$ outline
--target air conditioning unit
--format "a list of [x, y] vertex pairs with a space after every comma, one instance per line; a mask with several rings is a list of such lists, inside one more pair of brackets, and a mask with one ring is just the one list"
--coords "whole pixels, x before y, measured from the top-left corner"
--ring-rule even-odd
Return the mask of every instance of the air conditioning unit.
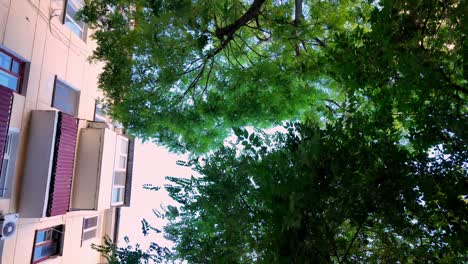
[[13, 236], [16, 234], [17, 227], [17, 223], [19, 216], [18, 214], [8, 214], [2, 216], [0, 222], [1, 229], [0, 236], [0, 240], [4, 240]]

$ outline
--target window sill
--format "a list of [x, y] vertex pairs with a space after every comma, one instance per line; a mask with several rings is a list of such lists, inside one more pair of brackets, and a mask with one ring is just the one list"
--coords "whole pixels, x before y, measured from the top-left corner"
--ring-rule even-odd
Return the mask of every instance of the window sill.
[[39, 264], [61, 264], [62, 262], [62, 256], [54, 256], [52, 257], [51, 257], [38, 263]]

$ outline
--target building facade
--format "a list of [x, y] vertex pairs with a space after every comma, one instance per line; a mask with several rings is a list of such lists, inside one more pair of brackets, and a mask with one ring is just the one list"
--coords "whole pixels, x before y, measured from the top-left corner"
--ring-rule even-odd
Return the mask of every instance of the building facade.
[[122, 133], [122, 129], [107, 118], [97, 102], [103, 96], [97, 88], [99, 74], [103, 65], [87, 60], [96, 46], [86, 25], [73, 17], [82, 4], [82, 0], [0, 0], [0, 163], [1, 167], [0, 186], [0, 235], [1, 263], [9, 264], [38, 263], [103, 263], [104, 259], [91, 247], [91, 243], [101, 245], [104, 236], [118, 237], [120, 206], [129, 206], [132, 174], [133, 140]]

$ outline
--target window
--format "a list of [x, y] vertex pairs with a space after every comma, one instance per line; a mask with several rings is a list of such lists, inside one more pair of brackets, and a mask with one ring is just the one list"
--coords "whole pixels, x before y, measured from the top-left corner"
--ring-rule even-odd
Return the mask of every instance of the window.
[[128, 153], [128, 148], [129, 142], [127, 138], [120, 136], [117, 137], [116, 151], [116, 155], [114, 163], [113, 190], [112, 188], [112, 205], [119, 205], [123, 204], [124, 199], [125, 187], [126, 174]]
[[15, 167], [16, 155], [18, 140], [18, 130], [10, 127], [7, 137], [4, 149], [3, 163], [1, 168], [0, 181], [0, 198], [7, 198], [11, 196], [11, 181], [13, 178]]
[[106, 122], [106, 114], [103, 107], [102, 103], [96, 100], [95, 105], [95, 110], [94, 121], [105, 122]]
[[88, 218], [84, 218], [83, 220], [83, 224], [82, 237], [81, 242], [91, 239], [96, 237], [98, 230], [98, 216], [96, 216], [94, 217]]
[[1, 85], [18, 93], [20, 93], [24, 68], [25, 63], [7, 52], [1, 49], [0, 50], [0, 85]]
[[56, 79], [55, 84], [53, 98], [52, 102], [52, 106], [70, 115], [77, 116], [78, 114], [78, 108], [80, 96], [80, 91], [73, 88], [62, 81]]
[[54, 256], [60, 255], [62, 250], [64, 228], [62, 224], [61, 226], [57, 226], [50, 228], [45, 229], [36, 231], [32, 259], [31, 263], [35, 264], [41, 262]]
[[64, 24], [68, 26], [71, 30], [73, 32], [79, 37], [82, 39], [85, 39], [86, 31], [86, 24], [82, 21], [78, 20], [75, 18], [77, 13], [83, 6], [83, 0], [67, 0], [65, 10], [66, 10], [64, 18]]

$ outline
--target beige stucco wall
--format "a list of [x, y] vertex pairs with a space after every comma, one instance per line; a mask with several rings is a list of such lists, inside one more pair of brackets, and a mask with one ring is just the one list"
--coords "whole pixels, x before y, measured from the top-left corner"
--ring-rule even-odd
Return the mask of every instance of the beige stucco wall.
[[[61, 23], [64, 0], [0, 0], [0, 46], [27, 62], [28, 67], [26, 92], [21, 95], [15, 94], [10, 126], [19, 129], [20, 133], [16, 166], [13, 184], [13, 193], [11, 199], [0, 199], [0, 213], [17, 213], [22, 182], [21, 176], [27, 150], [28, 127], [31, 110], [50, 110], [52, 100], [55, 76], [80, 91], [80, 101], [78, 113], [78, 118], [92, 120], [94, 115], [94, 109], [95, 99], [102, 97], [102, 93], [97, 90], [98, 76], [102, 68], [102, 64], [89, 63], [88, 59], [96, 45], [90, 37], [83, 41]], [[56, 263], [72, 264], [77, 263], [97, 263], [102, 261], [96, 252], [90, 249], [91, 242], [99, 243], [105, 229], [105, 223], [110, 221], [105, 216], [113, 216], [100, 211], [74, 211], [58, 217], [35, 219], [20, 219], [16, 236], [5, 240], [2, 256], [0, 263], [11, 264], [17, 264], [30, 263], [34, 236], [36, 230], [61, 224], [65, 225], [65, 240], [62, 256], [42, 262], [47, 264]], [[81, 237], [83, 216], [100, 215], [100, 232], [96, 241], [88, 241], [81, 246]]]
[[[62, 11], [64, 4], [63, 0], [0, 0], [0, 45], [26, 61], [29, 65], [29, 70], [25, 95], [15, 95], [13, 113], [11, 119], [11, 126], [20, 129], [20, 141], [17, 164], [17, 171], [14, 183], [14, 193], [19, 193], [21, 182], [21, 166], [24, 162], [25, 143], [28, 133], [27, 129], [30, 113], [32, 109], [46, 110], [53, 109], [51, 106], [55, 76], [81, 91], [78, 118], [93, 120], [95, 99], [101, 94], [97, 91], [97, 81], [102, 65], [90, 63], [88, 59], [96, 45], [89, 36], [86, 42], [79, 38], [65, 26], [61, 22]], [[7, 212], [17, 212], [18, 197], [14, 195], [9, 203], [0, 201], [0, 211]]]
[[[33, 240], [36, 230], [61, 225], [65, 225], [64, 238], [64, 243], [62, 255], [42, 262], [46, 264], [58, 263], [65, 264], [92, 264], [100, 262], [100, 258], [99, 253], [91, 249], [91, 243], [100, 244], [100, 239], [105, 233], [104, 223], [105, 218], [103, 213], [79, 211], [65, 214], [67, 215], [39, 219], [35, 218], [25, 219], [20, 219], [18, 231], [16, 236], [6, 241], [14, 241], [14, 243], [6, 243], [2, 252], [7, 253], [3, 255], [2, 263], [15, 264], [26, 264], [31, 262], [33, 244]], [[82, 226], [84, 217], [92, 217], [99, 216], [99, 234], [96, 238], [85, 241], [81, 245]]]

